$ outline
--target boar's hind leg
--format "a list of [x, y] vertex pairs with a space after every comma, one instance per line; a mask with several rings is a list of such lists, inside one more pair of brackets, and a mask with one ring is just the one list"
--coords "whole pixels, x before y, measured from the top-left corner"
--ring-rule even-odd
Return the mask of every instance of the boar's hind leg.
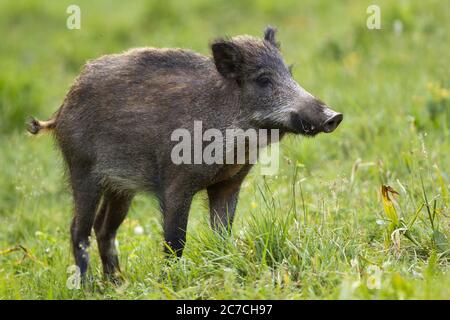
[[193, 195], [181, 192], [168, 192], [166, 197], [161, 202], [161, 207], [163, 214], [163, 223], [165, 243], [164, 249], [166, 254], [170, 255], [175, 253], [177, 257], [181, 257], [184, 247], [186, 239], [186, 231], [189, 211]]
[[70, 178], [73, 191], [74, 203], [75, 210], [71, 226], [72, 247], [76, 264], [79, 268], [82, 276], [84, 277], [88, 267], [89, 259], [88, 249], [89, 245], [89, 239], [94, 220], [95, 214], [101, 195], [101, 191], [98, 182], [87, 168], [72, 168], [70, 170]]
[[116, 235], [117, 230], [125, 218], [130, 207], [133, 195], [127, 194], [122, 194], [111, 192], [105, 192], [102, 205], [95, 220], [94, 227], [101, 259], [102, 261], [104, 274], [107, 276], [115, 276], [116, 271], [120, 272], [118, 256], [115, 243]]

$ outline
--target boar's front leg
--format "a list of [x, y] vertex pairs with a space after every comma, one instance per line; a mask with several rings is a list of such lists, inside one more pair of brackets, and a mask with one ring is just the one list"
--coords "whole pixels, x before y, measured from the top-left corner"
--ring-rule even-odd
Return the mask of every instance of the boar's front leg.
[[163, 224], [165, 243], [164, 249], [166, 254], [170, 255], [174, 254], [178, 257], [181, 257], [184, 247], [186, 239], [186, 232], [188, 219], [188, 215], [193, 196], [190, 192], [180, 192], [180, 190], [167, 190], [164, 197], [161, 202], [161, 209], [163, 213]]
[[231, 232], [232, 225], [237, 204], [240, 187], [240, 183], [235, 182], [231, 183], [227, 181], [211, 186], [207, 188], [210, 210], [210, 222], [214, 231], [221, 231], [225, 228], [226, 232]]
[[240, 171], [237, 175], [227, 180], [215, 184], [208, 187], [207, 190], [209, 200], [210, 212], [210, 223], [214, 231], [221, 231], [224, 229], [230, 234], [238, 199], [239, 193], [241, 185], [250, 168], [250, 165]]

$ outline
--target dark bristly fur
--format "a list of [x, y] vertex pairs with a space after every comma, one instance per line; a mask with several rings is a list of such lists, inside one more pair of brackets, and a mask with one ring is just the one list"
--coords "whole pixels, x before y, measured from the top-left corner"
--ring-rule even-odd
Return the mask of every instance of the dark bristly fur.
[[72, 245], [76, 263], [83, 275], [87, 272], [89, 256], [87, 250], [92, 227], [94, 228], [105, 274], [112, 276], [120, 269], [114, 243], [116, 232], [126, 215], [134, 195], [141, 191], [154, 193], [158, 197], [163, 215], [164, 238], [166, 251], [181, 256], [186, 238], [186, 228], [191, 200], [198, 191], [206, 188], [209, 199], [211, 223], [215, 229], [231, 229], [241, 183], [251, 168], [251, 164], [236, 165], [174, 164], [171, 160], [171, 150], [176, 143], [170, 140], [171, 133], [178, 128], [184, 128], [192, 132], [195, 119], [203, 122], [203, 130], [214, 128], [224, 131], [228, 128], [278, 128], [282, 133], [297, 133], [311, 136], [323, 131], [331, 132], [339, 123], [342, 118], [300, 87], [293, 79], [281, 56], [273, 28], [267, 28], [262, 39], [246, 36], [215, 40], [211, 45], [213, 59], [188, 50], [144, 48], [131, 50], [122, 54], [108, 55], [88, 62], [68, 93], [61, 107], [52, 119], [45, 121], [30, 120], [27, 127], [29, 132], [36, 134], [43, 129], [53, 130], [67, 166], [74, 199], [74, 214], [71, 227]]

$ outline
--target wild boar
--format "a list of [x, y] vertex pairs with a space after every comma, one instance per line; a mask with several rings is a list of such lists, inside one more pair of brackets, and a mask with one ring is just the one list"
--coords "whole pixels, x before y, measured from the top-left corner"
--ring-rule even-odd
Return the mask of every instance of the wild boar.
[[87, 63], [66, 96], [62, 105], [50, 120], [40, 121], [33, 118], [28, 122], [28, 131], [33, 134], [46, 130], [53, 132], [66, 164], [74, 201], [74, 212], [71, 228], [72, 247], [76, 263], [82, 275], [86, 274], [89, 259], [88, 250], [91, 228], [94, 228], [105, 275], [113, 276], [120, 269], [115, 244], [116, 232], [126, 216], [133, 198], [137, 192], [150, 192], [158, 198], [163, 216], [163, 224], [166, 252], [181, 256], [185, 243], [189, 209], [193, 196], [201, 190], [207, 189], [212, 227], [217, 230], [231, 229], [241, 184], [253, 164], [176, 164], [171, 161], [171, 151], [174, 144], [170, 137], [172, 132], [178, 128], [192, 129], [193, 121], [201, 121], [204, 129], [215, 128], [223, 131], [230, 128], [278, 129], [281, 137], [288, 133], [313, 136], [321, 132], [332, 132], [343, 119], [343, 115], [332, 110], [300, 86], [293, 78], [281, 55], [278, 43], [275, 38], [276, 28], [267, 27], [262, 39], [245, 35], [214, 40], [211, 45], [212, 58], [188, 50], [145, 48], [133, 49], [122, 54], [107, 55]]

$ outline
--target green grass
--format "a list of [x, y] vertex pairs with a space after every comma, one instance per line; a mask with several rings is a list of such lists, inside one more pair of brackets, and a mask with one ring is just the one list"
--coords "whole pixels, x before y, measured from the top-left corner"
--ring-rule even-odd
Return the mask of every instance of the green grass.
[[[62, 298], [117, 299], [218, 299], [222, 298], [275, 299], [450, 299], [449, 252], [450, 157], [449, 36], [450, 7], [447, 1], [375, 1], [381, 6], [382, 30], [366, 29], [366, 8], [374, 1], [283, 1], [261, 0], [250, 3], [242, 1], [135, 1], [131, 3], [103, 1], [76, 1], [82, 12], [81, 30], [69, 30], [65, 28], [66, 7], [74, 1], [0, 1], [0, 3], [0, 215], [0, 299], [58, 299]], [[25, 134], [23, 123], [29, 114], [44, 119], [59, 107], [70, 85], [86, 60], [140, 46], [185, 47], [207, 54], [209, 41], [217, 36], [243, 34], [260, 35], [266, 24], [277, 25], [286, 62], [295, 64], [294, 75], [299, 83], [345, 115], [345, 120], [335, 133], [311, 139], [289, 137], [281, 142], [282, 157], [278, 176], [261, 177], [255, 169], [244, 183], [232, 237], [223, 239], [209, 229], [205, 194], [200, 194], [194, 202], [190, 215], [187, 244], [184, 257], [176, 263], [164, 264], [160, 217], [155, 200], [141, 194], [133, 203], [130, 214], [118, 234], [120, 257], [126, 283], [118, 287], [102, 280], [101, 267], [95, 242], [92, 247], [91, 270], [94, 282], [83, 290], [67, 289], [68, 268], [73, 262], [70, 251], [68, 230], [71, 216], [71, 198], [64, 176], [61, 156], [54, 146], [50, 136], [31, 137]], [[381, 195], [382, 184], [398, 190], [394, 206], [396, 219], [386, 215]], [[394, 33], [393, 25], [397, 20], [402, 22], [402, 33]], [[142, 236], [133, 232], [137, 224], [145, 228]], [[11, 250], [19, 245], [26, 249]]]

